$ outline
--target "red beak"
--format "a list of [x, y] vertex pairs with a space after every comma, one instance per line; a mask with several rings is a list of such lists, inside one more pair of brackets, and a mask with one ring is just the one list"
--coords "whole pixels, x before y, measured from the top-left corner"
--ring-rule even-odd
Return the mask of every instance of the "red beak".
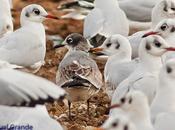
[[142, 38], [149, 37], [147, 36], [154, 35], [158, 34], [158, 32], [155, 32], [151, 31], [152, 32], [149, 32], [143, 35]]
[[164, 48], [168, 51], [175, 51], [175, 48], [173, 47], [168, 47], [170, 48]]
[[54, 19], [59, 20], [59, 18], [55, 16], [50, 15], [46, 15], [45, 18]]
[[118, 108], [122, 105], [119, 104], [115, 104], [111, 106], [108, 108], [110, 109]]

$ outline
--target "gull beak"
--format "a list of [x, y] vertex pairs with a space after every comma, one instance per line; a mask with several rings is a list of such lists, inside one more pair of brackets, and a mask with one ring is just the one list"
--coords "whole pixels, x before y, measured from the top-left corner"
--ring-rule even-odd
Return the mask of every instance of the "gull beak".
[[108, 108], [111, 109], [117, 108], [121, 107], [121, 104], [115, 104], [113, 105], [112, 105]]
[[156, 35], [160, 33], [156, 32], [150, 31], [152, 32], [149, 32], [143, 35], [142, 38], [143, 38], [147, 37], [151, 35]]
[[59, 20], [59, 18], [55, 16], [51, 15], [49, 15], [49, 14], [43, 17], [50, 19], [54, 19]]
[[101, 52], [105, 49], [101, 48], [92, 48], [88, 51], [91, 53], [96, 53]]
[[57, 44], [59, 45], [55, 45], [54, 48], [54, 49], [59, 48], [66, 46], [65, 44]]
[[65, 47], [67, 44], [64, 40], [63, 42], [54, 46], [54, 49], [61, 48], [61, 47]]
[[170, 51], [175, 51], [175, 47], [167, 47], [169, 48], [165, 48], [165, 50]]

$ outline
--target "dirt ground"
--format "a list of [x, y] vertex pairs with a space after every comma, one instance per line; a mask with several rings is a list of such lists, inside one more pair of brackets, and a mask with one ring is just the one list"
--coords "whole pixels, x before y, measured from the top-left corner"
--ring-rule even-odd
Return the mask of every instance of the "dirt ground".
[[[109, 105], [109, 100], [107, 96], [107, 95], [102, 92], [101, 92], [97, 95], [96, 95], [91, 99], [90, 104], [90, 117], [87, 116], [86, 110], [87, 108], [86, 103], [79, 103], [73, 104], [72, 111], [73, 118], [71, 122], [67, 116], [68, 112], [68, 108], [66, 104], [64, 103], [60, 103], [56, 102], [53, 104], [48, 104], [47, 107], [49, 112], [51, 116], [57, 120], [64, 126], [66, 130], [90, 130], [88, 126], [92, 126], [96, 127], [99, 126], [107, 119], [107, 115], [108, 111], [107, 109]], [[57, 49], [53, 49], [53, 45], [52, 41], [47, 41], [47, 50], [45, 62], [46, 62], [44, 66], [40, 69], [37, 75], [48, 79], [52, 81], [53, 82], [55, 82], [55, 77], [58, 65], [64, 56], [67, 50], [64, 48]], [[64, 38], [69, 34], [74, 33], [72, 32], [82, 33], [83, 27], [83, 21], [79, 21], [73, 20], [69, 19], [71, 20], [45, 20], [47, 21], [43, 24], [46, 25], [46, 33], [50, 35], [59, 35]], [[14, 0], [14, 8], [17, 12], [13, 12], [14, 21], [15, 25], [15, 29], [19, 27], [19, 18], [21, 9], [25, 6], [29, 4], [34, 3], [42, 5], [50, 14], [55, 14], [53, 15], [59, 16], [63, 15], [63, 12], [59, 12], [57, 9], [58, 5], [62, 2], [64, 2], [67, 0]], [[103, 68], [103, 65], [99, 67]]]

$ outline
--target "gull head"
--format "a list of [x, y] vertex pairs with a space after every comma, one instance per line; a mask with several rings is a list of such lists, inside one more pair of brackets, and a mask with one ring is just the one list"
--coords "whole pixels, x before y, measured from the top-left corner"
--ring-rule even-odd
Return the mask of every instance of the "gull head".
[[106, 39], [102, 45], [100, 47], [94, 48], [91, 49], [91, 52], [97, 55], [101, 55], [112, 56], [116, 54], [118, 54], [129, 55], [131, 58], [131, 47], [129, 42], [124, 36], [117, 34], [118, 35], [113, 35]]
[[175, 51], [175, 48], [174, 47], [170, 47], [166, 41], [161, 37], [158, 35], [149, 35], [149, 36], [143, 39], [141, 43], [139, 51], [141, 52], [139, 53], [143, 53], [143, 51], [146, 52], [151, 55], [156, 57], [160, 57], [165, 53], [168, 51]]
[[123, 108], [121, 109], [127, 112], [135, 110], [140, 109], [139, 106], [143, 106], [143, 104], [148, 104], [148, 102], [147, 98], [142, 92], [138, 91], [133, 91], [133, 90], [129, 92], [125, 95], [125, 96], [120, 99], [118, 104], [116, 106], [118, 105], [118, 107]]
[[[171, 59], [167, 61], [163, 67], [160, 72], [160, 76], [159, 74], [161, 86], [168, 87], [169, 86], [173, 86], [174, 89], [174, 82], [172, 81], [175, 81], [175, 59]], [[168, 84], [172, 84], [173, 85], [168, 85]]]
[[93, 130], [136, 130], [135, 125], [129, 121], [129, 119], [123, 115], [114, 115], [110, 117], [109, 118], [100, 128], [96, 128]]
[[175, 17], [175, 1], [173, 0], [164, 0], [163, 2], [164, 6], [163, 11], [166, 13], [168, 13], [166, 14], [170, 17]]
[[161, 36], [163, 36], [161, 37], [166, 38], [172, 35], [173, 34], [174, 36], [175, 32], [175, 20], [173, 19], [165, 19], [161, 21], [160, 21], [158, 25], [152, 30], [154, 31], [149, 32], [142, 37], [148, 37], [146, 36], [156, 34]]
[[8, 34], [13, 32], [13, 24], [11, 20], [10, 19], [6, 19], [6, 20], [1, 21], [0, 26], [0, 38], [6, 36], [4, 35], [8, 35]]
[[145, 116], [149, 116], [146, 114], [149, 114], [149, 109], [148, 100], [144, 93], [140, 91], [130, 90], [127, 94], [119, 99], [117, 104], [113, 104], [110, 108], [111, 109], [119, 108], [121, 109], [129, 115], [131, 119], [132, 118], [134, 119], [137, 118], [142, 118], [142, 120]]
[[57, 48], [64, 46], [65, 46], [71, 51], [76, 51], [81, 50], [79, 51], [89, 52], [90, 48], [92, 48], [92, 46], [88, 40], [84, 38], [81, 34], [75, 33], [71, 33], [73, 34], [68, 35], [62, 44], [58, 45]]
[[21, 19], [21, 24], [25, 23], [26, 22], [33, 22], [42, 23], [45, 19], [49, 18], [53, 19], [57, 19], [59, 18], [48, 14], [45, 9], [41, 6], [36, 4], [32, 4], [30, 5], [29, 5], [23, 8], [23, 9], [21, 13], [21, 17], [20, 21]]

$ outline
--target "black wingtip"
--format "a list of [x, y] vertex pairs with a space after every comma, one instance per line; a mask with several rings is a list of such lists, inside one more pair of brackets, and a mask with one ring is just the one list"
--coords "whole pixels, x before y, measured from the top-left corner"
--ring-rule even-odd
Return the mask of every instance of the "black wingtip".
[[14, 104], [9, 106], [23, 107], [35, 107], [37, 105], [44, 105], [46, 103], [54, 103], [54, 101], [60, 101], [64, 100], [64, 99], [66, 96], [66, 94], [61, 95], [58, 99], [55, 99], [49, 96], [48, 97], [47, 99], [43, 99], [39, 98], [38, 100], [33, 100], [32, 98], [30, 102], [23, 102], [20, 104]]

